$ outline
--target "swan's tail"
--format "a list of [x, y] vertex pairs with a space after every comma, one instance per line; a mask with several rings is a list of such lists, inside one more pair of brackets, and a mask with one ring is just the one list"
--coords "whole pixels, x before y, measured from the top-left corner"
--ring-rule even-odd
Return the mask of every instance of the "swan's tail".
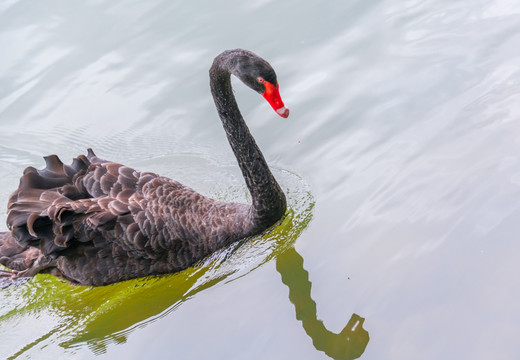
[[24, 283], [20, 280], [27, 275], [41, 256], [41, 251], [37, 248], [29, 246], [21, 246], [13, 237], [10, 232], [0, 232], [0, 264], [5, 266], [12, 270], [0, 270], [0, 288], [4, 288], [10, 285]]

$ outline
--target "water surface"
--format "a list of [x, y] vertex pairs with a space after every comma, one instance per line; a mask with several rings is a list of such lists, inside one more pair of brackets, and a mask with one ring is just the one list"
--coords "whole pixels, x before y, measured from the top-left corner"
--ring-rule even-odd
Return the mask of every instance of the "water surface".
[[520, 216], [520, 2], [514, 0], [474, 1], [345, 1], [311, 2], [256, 0], [239, 1], [44, 1], [5, 0], [0, 2], [0, 175], [0, 199], [6, 203], [25, 166], [43, 167], [42, 155], [57, 153], [65, 162], [92, 146], [99, 156], [173, 177], [205, 194], [221, 199], [247, 201], [249, 197], [210, 98], [207, 72], [214, 56], [225, 49], [249, 48], [270, 61], [277, 71], [282, 96], [292, 115], [281, 120], [258, 95], [234, 81], [236, 97], [249, 126], [289, 199], [290, 210], [284, 222], [268, 233], [222, 251], [193, 268], [174, 275], [130, 281], [101, 288], [74, 287], [48, 276], [38, 276], [26, 285], [0, 290], [0, 359], [135, 359], [146, 358], [285, 359], [516, 359], [519, 353], [520, 294], [517, 232]]

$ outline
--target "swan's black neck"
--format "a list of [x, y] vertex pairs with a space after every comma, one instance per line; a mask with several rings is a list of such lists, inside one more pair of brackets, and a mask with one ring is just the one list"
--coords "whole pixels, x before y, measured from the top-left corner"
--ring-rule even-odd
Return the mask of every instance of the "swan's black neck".
[[248, 128], [240, 112], [232, 91], [230, 74], [239, 75], [236, 63], [237, 51], [228, 51], [220, 55], [215, 59], [210, 71], [210, 84], [212, 93], [218, 113], [222, 121], [228, 140], [235, 155], [252, 197], [252, 203], [249, 222], [251, 226], [251, 233], [258, 233], [272, 225], [284, 215], [286, 208], [286, 198], [271, 172], [262, 154]]

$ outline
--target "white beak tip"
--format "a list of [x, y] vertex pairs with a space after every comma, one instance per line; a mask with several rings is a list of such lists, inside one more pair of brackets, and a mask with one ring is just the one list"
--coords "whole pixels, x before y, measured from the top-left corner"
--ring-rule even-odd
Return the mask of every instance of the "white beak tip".
[[275, 111], [281, 116], [285, 118], [287, 118], [288, 117], [290, 112], [289, 109], [284, 106], [280, 108]]

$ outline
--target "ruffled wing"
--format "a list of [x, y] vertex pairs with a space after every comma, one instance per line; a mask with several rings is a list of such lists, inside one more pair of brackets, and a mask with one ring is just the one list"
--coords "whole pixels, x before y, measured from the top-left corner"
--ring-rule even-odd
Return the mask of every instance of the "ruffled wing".
[[[99, 159], [90, 148], [87, 156], [81, 155], [74, 159], [71, 165], [64, 165], [56, 155], [45, 157], [46, 167], [41, 170], [30, 167], [25, 170], [18, 189], [9, 198], [7, 223], [13, 235], [21, 246], [33, 245], [40, 248], [44, 255], [56, 257], [59, 253], [75, 244], [93, 242], [95, 246], [103, 246], [108, 241], [112, 241], [124, 232], [128, 232], [133, 222], [130, 207], [140, 203], [136, 197], [135, 190], [139, 183], [148, 180], [152, 175], [144, 176], [129, 167]], [[136, 236], [141, 236], [138, 228], [134, 225]]]

